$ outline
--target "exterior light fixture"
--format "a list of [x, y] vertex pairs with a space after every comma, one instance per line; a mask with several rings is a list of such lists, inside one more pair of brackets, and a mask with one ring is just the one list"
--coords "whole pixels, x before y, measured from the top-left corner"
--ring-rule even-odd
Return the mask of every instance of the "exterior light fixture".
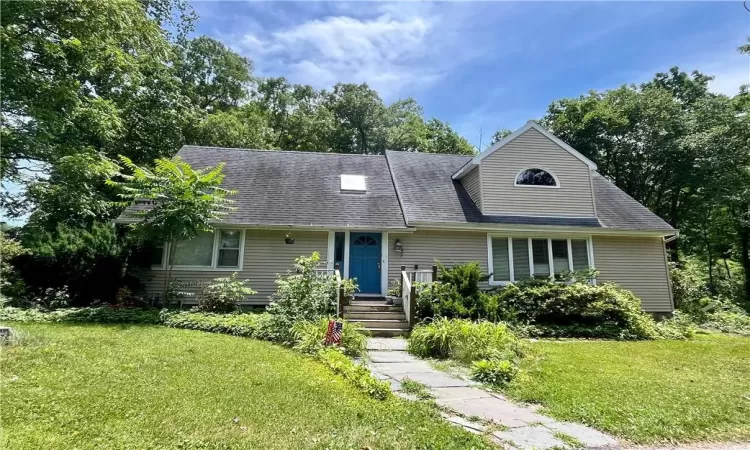
[[394, 251], [395, 251], [399, 253], [403, 253], [403, 246], [400, 240], [398, 239], [396, 239], [394, 245]]

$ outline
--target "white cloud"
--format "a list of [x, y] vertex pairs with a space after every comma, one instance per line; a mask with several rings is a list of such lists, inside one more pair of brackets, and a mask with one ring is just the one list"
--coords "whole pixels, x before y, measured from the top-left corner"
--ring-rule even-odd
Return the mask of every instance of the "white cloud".
[[385, 13], [373, 18], [359, 18], [344, 16], [327, 17], [276, 30], [265, 35], [248, 33], [237, 44], [243, 53], [255, 60], [260, 71], [275, 74], [283, 73], [293, 81], [311, 84], [319, 88], [329, 87], [339, 81], [348, 82], [366, 82], [386, 97], [395, 95], [413, 86], [427, 86], [439, 79], [442, 72], [440, 68], [430, 62], [428, 56], [432, 51], [428, 37], [433, 29], [430, 17], [417, 16], [398, 18]]
[[714, 75], [716, 78], [709, 83], [709, 89], [714, 92], [732, 96], [737, 95], [739, 91], [739, 87], [744, 84], [750, 84], [750, 57], [744, 56], [745, 61], [734, 61], [712, 66], [708, 66], [705, 70], [706, 73]]

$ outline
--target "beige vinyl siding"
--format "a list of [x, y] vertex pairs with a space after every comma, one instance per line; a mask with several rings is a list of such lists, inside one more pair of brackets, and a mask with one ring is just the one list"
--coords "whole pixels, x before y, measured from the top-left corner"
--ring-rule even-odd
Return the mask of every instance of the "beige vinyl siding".
[[643, 310], [651, 312], [668, 312], [673, 311], [669, 281], [665, 256], [663, 239], [656, 237], [604, 237], [594, 236], [593, 241], [595, 267], [600, 273], [598, 281], [603, 282], [609, 281], [614, 282], [631, 291], [643, 301]]
[[389, 249], [393, 248], [396, 238], [401, 241], [404, 251], [400, 253], [390, 250], [389, 254], [388, 271], [389, 285], [392, 280], [400, 278], [401, 271], [400, 266], [405, 265], [409, 269], [413, 269], [415, 264], [421, 269], [429, 269], [438, 261], [447, 266], [457, 263], [475, 261], [480, 263], [483, 272], [487, 273], [487, 234], [478, 232], [446, 231], [419, 231], [409, 234], [389, 233], [388, 240]]
[[461, 179], [461, 182], [471, 198], [479, 209], [481, 210], [481, 192], [480, 173], [479, 166], [471, 171]]
[[[321, 261], [325, 262], [327, 258], [328, 232], [320, 231], [292, 231], [292, 235], [295, 239], [295, 244], [286, 244], [284, 240], [287, 231], [281, 230], [267, 230], [247, 229], [245, 236], [243, 270], [237, 273], [239, 279], [249, 279], [249, 286], [258, 293], [248, 298], [244, 304], [267, 304], [271, 295], [275, 292], [275, 284], [276, 274], [285, 272], [292, 267], [295, 258], [302, 255], [308, 255], [317, 250], [321, 256]], [[181, 270], [175, 269], [172, 273], [174, 278], [180, 281], [209, 281], [215, 278], [231, 276], [234, 271], [209, 271]], [[145, 281], [147, 294], [150, 296], [162, 293], [165, 271], [159, 270], [152, 270], [150, 279]], [[195, 297], [185, 299], [186, 304], [195, 303]], [[190, 290], [195, 291], [200, 288], [195, 288]]]
[[[482, 195], [482, 213], [489, 214], [589, 217], [595, 215], [593, 201], [589, 167], [583, 162], [550, 140], [535, 129], [529, 129], [491, 155], [481, 161]], [[554, 173], [560, 184], [560, 188], [528, 187], [515, 187], [515, 178], [520, 171], [529, 168], [541, 168]]]

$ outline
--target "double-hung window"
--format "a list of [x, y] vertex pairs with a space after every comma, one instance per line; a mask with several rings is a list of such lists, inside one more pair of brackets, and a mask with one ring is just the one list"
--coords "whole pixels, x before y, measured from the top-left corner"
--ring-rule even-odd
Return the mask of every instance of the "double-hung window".
[[216, 270], [231, 269], [241, 269], [242, 263], [242, 251], [244, 243], [244, 230], [219, 229], [212, 232], [202, 232], [192, 239], [184, 241], [179, 241], [170, 246], [170, 261], [176, 269]]
[[514, 237], [489, 235], [488, 240], [490, 279], [490, 284], [501, 285], [533, 277], [540, 278], [552, 278], [565, 272], [586, 270], [593, 266], [590, 254], [590, 238], [555, 238], [533, 237]]

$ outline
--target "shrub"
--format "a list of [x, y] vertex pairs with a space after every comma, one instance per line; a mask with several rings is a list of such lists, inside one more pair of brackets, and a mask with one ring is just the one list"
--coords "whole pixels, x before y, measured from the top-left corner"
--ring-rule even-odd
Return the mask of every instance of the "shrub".
[[471, 375], [474, 380], [481, 382], [498, 386], [504, 386], [511, 381], [515, 377], [519, 370], [517, 364], [512, 361], [497, 359], [483, 359], [473, 363], [471, 367]]
[[741, 307], [729, 300], [718, 297], [712, 297], [705, 296], [697, 297], [685, 298], [676, 313], [680, 315], [682, 321], [691, 321], [696, 327], [712, 331], [745, 335], [750, 335], [750, 315]]
[[341, 352], [334, 349], [326, 349], [317, 353], [317, 359], [329, 366], [334, 372], [341, 375], [359, 389], [380, 400], [386, 400], [391, 394], [390, 385], [386, 382], [377, 380], [366, 367], [356, 364]]
[[673, 317], [661, 321], [657, 323], [657, 327], [660, 337], [664, 339], [673, 339], [677, 340], [682, 339], [688, 339], [694, 337], [697, 331], [697, 326], [689, 316], [678, 311], [675, 311]]
[[699, 324], [700, 327], [711, 330], [714, 330], [726, 333], [731, 333], [750, 336], [750, 315], [736, 310], [721, 310], [708, 314], [706, 320]]
[[36, 309], [25, 309], [10, 307], [0, 308], [0, 321], [63, 323], [121, 323], [156, 324], [160, 322], [158, 309], [125, 308], [99, 307], [72, 308], [44, 311]]
[[480, 263], [476, 262], [468, 262], [447, 267], [438, 262], [438, 281], [455, 286], [460, 296], [467, 299], [474, 299], [479, 293], [479, 282], [488, 280], [489, 276], [481, 273]]
[[[325, 348], [324, 342], [326, 333], [328, 328], [329, 318], [322, 318], [315, 322], [302, 321], [295, 323], [293, 327], [293, 332], [296, 343], [295, 348], [307, 354], [315, 354], [319, 351]], [[345, 322], [342, 331], [342, 338], [340, 347], [344, 354], [351, 356], [360, 356], [366, 352], [367, 330], [359, 324], [349, 322]]]
[[423, 319], [435, 317], [460, 318], [469, 316], [470, 312], [464, 305], [464, 300], [454, 285], [438, 281], [422, 287], [417, 287], [417, 295], [416, 314], [418, 319]]
[[456, 319], [438, 318], [431, 323], [416, 326], [409, 337], [408, 352], [421, 357], [450, 358], [461, 362], [468, 363], [478, 360], [496, 358], [514, 360], [524, 354], [519, 340], [506, 324], [482, 321], [478, 322], [462, 319]]
[[235, 271], [230, 278], [215, 278], [212, 283], [203, 288], [198, 298], [198, 309], [209, 312], [230, 312], [239, 309], [239, 304], [246, 296], [258, 293], [245, 285], [250, 281], [248, 280], [237, 280], [237, 274]]
[[314, 321], [331, 315], [335, 312], [337, 291], [335, 276], [319, 276], [315, 271], [320, 262], [320, 253], [314, 252], [310, 257], [301, 256], [295, 260], [295, 270], [287, 272], [276, 280], [277, 289], [272, 302], [267, 309], [269, 313], [286, 317], [290, 325], [297, 321], [302, 320]]
[[610, 283], [595, 286], [584, 283], [563, 284], [544, 280], [531, 280], [506, 287], [497, 293], [497, 307], [507, 315], [511, 314], [520, 322], [533, 325], [541, 335], [560, 337], [603, 337], [617, 339], [654, 339], [660, 336], [653, 318], [642, 310], [640, 300], [631, 292]]

